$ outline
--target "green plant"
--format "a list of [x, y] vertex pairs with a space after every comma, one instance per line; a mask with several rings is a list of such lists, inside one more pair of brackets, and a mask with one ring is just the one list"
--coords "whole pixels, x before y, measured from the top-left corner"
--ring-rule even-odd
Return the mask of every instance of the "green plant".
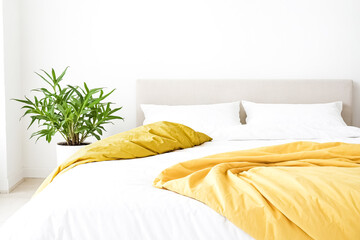
[[45, 136], [46, 142], [51, 142], [52, 137], [58, 132], [62, 135], [68, 145], [82, 145], [88, 137], [93, 136], [99, 140], [102, 134], [105, 129], [103, 125], [109, 123], [113, 120], [123, 118], [114, 114], [122, 108], [111, 108], [112, 103], [103, 101], [116, 89], [111, 90], [109, 93], [104, 93], [103, 88], [99, 88], [89, 89], [85, 81], [83, 87], [67, 85], [66, 87], [61, 87], [59, 83], [61, 82], [68, 68], [68, 67], [57, 77], [54, 68], [50, 74], [42, 69], [43, 75], [35, 72], [41, 78], [52, 88], [41, 88], [31, 90], [37, 92], [39, 96], [34, 96], [32, 100], [25, 96], [25, 99], [12, 99], [25, 105], [21, 108], [26, 110], [23, 116], [29, 115], [31, 119], [28, 129], [36, 121], [42, 129], [33, 133], [30, 138], [37, 136], [37, 140]]

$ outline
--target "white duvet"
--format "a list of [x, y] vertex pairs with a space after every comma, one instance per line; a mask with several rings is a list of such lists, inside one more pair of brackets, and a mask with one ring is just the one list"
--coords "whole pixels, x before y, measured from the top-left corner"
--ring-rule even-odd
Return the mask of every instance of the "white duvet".
[[[166, 190], [158, 189], [152, 186], [153, 179], [164, 169], [176, 163], [217, 153], [285, 143], [295, 141], [294, 140], [253, 140], [231, 141], [217, 141], [209, 142], [197, 147], [140, 159], [108, 161], [80, 165], [59, 176], [42, 192], [31, 200], [10, 218], [0, 229], [0, 239], [39, 240], [64, 239], [85, 240], [138, 239], [242, 239], [253, 239], [226, 219], [207, 206], [193, 199]], [[311, 140], [319, 142], [339, 141], [354, 143], [360, 143], [360, 138], [344, 138], [346, 134], [338, 138]]]

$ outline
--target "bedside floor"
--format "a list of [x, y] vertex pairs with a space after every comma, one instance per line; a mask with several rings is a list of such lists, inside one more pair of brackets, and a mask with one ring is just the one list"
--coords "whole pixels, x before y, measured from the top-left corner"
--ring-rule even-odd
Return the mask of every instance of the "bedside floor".
[[11, 193], [7, 194], [0, 194], [0, 226], [16, 211], [27, 202], [28, 202], [33, 194], [40, 185], [44, 179], [34, 178], [26, 178], [23, 182], [16, 187]]

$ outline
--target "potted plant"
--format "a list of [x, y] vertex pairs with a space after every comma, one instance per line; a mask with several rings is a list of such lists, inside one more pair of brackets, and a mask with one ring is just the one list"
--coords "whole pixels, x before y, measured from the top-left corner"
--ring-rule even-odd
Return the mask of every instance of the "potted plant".
[[31, 138], [37, 137], [36, 141], [44, 137], [49, 144], [56, 133], [58, 133], [64, 138], [64, 142], [57, 143], [57, 163], [59, 164], [66, 159], [84, 145], [90, 144], [85, 140], [93, 135], [98, 141], [105, 130], [104, 125], [116, 119], [124, 119], [114, 114], [122, 108], [111, 108], [112, 103], [103, 101], [116, 90], [114, 89], [107, 93], [104, 93], [103, 88], [99, 88], [89, 89], [85, 81], [83, 87], [70, 85], [62, 86], [60, 84], [68, 68], [68, 66], [58, 77], [53, 68], [51, 73], [41, 70], [43, 74], [35, 73], [50, 86], [47, 88], [39, 88], [31, 90], [37, 93], [33, 96], [32, 100], [25, 96], [25, 99], [13, 99], [24, 104], [21, 108], [26, 110], [23, 116], [28, 115], [31, 119], [28, 129], [36, 122], [41, 129], [31, 134]]

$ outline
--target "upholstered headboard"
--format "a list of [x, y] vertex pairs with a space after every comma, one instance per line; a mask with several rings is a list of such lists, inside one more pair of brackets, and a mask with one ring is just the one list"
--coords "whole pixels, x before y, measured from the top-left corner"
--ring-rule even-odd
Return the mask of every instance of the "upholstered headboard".
[[[245, 100], [261, 103], [321, 103], [339, 101], [343, 101], [343, 109], [342, 116], [347, 124], [351, 126], [352, 120], [352, 80], [304, 80], [298, 79], [294, 80], [170, 80], [155, 80], [145, 79], [137, 81], [137, 101], [136, 105], [137, 109], [137, 126], [142, 125], [144, 116], [139, 104], [187, 105], [192, 104], [209, 104]], [[244, 123], [246, 117], [241, 105], [241, 122]]]

